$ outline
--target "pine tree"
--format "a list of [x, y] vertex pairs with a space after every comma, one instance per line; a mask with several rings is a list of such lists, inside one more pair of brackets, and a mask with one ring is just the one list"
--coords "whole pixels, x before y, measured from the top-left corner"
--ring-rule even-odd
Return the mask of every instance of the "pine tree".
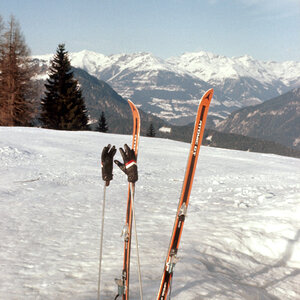
[[24, 37], [21, 33], [19, 24], [12, 15], [9, 21], [6, 28], [3, 22], [4, 21], [0, 20], [0, 125], [5, 126], [26, 126], [30, 125], [33, 111], [33, 99], [34, 95], [32, 85], [31, 78], [34, 74], [34, 69], [31, 64], [31, 60], [29, 54], [29, 50], [25, 43]]
[[155, 137], [156, 133], [155, 132], [153, 124], [151, 123], [147, 132], [147, 136], [150, 137]]
[[57, 49], [57, 51], [52, 61], [49, 73], [49, 77], [45, 85], [46, 89], [45, 95], [41, 102], [42, 109], [41, 118], [44, 127], [46, 128], [62, 130], [83, 130], [88, 129], [88, 122], [87, 111], [80, 87], [77, 80], [74, 77], [71, 68], [71, 64], [64, 44], [60, 44]]
[[106, 133], [108, 131], [108, 127], [106, 121], [105, 115], [103, 111], [102, 111], [101, 115], [99, 119], [97, 128], [96, 129], [97, 131]]

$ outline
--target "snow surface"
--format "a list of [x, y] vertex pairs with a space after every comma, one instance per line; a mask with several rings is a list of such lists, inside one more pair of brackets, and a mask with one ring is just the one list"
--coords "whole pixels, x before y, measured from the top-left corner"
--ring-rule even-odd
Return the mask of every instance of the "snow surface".
[[[0, 127], [0, 266], [0, 299], [97, 299], [98, 264], [103, 184], [100, 171], [100, 155], [103, 147], [109, 143], [119, 147], [131, 142], [131, 136], [83, 132], [54, 131], [34, 128], [16, 128]], [[245, 299], [249, 300], [300, 299], [300, 160], [280, 156], [202, 147], [179, 252], [180, 259], [175, 268], [172, 293], [172, 299]], [[155, 299], [159, 285], [183, 179], [189, 148], [188, 144], [169, 140], [141, 137], [139, 156], [139, 179], [137, 183], [135, 203], [142, 268], [144, 299]], [[117, 288], [113, 278], [120, 277], [122, 268], [123, 240], [120, 236], [124, 223], [127, 192], [127, 182], [123, 173], [115, 167], [113, 180], [107, 190], [107, 195], [102, 278], [102, 300], [114, 298]], [[133, 238], [131, 274], [131, 300], [139, 299], [136, 260]]]

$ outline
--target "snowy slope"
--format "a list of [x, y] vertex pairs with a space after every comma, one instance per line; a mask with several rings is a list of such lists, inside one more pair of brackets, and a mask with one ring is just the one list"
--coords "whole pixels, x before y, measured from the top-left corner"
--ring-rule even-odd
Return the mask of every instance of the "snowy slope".
[[[72, 132], [54, 131], [32, 128], [8, 128], [0, 127], [0, 246], [0, 299], [97, 299], [97, 285], [101, 204], [103, 187], [99, 163], [102, 148], [110, 142], [118, 147], [131, 142], [131, 137], [91, 132]], [[300, 160], [285, 157], [202, 147], [179, 253], [180, 260], [176, 265], [171, 299], [185, 300], [206, 299], [295, 299], [300, 299], [300, 219]], [[136, 209], [145, 299], [155, 299], [159, 284], [182, 183], [189, 145], [173, 141], [142, 137], [140, 143], [139, 166], [139, 180], [136, 187]], [[125, 216], [127, 182], [121, 171], [114, 169], [114, 178], [107, 190], [107, 195], [103, 273], [103, 300], [113, 298], [116, 292], [115, 278], [121, 276], [123, 241], [120, 236]], [[139, 299], [135, 252], [133, 248], [131, 272], [131, 300]]]

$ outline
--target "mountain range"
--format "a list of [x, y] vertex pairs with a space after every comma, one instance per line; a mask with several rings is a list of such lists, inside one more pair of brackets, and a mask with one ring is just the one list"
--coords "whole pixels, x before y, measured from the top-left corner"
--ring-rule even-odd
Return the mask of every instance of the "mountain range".
[[[73, 68], [74, 75], [80, 85], [86, 103], [92, 130], [103, 111], [106, 117], [110, 133], [129, 134], [132, 132], [132, 119], [130, 109], [127, 101], [111, 88], [109, 84], [96, 78], [80, 68]], [[255, 138], [227, 132], [220, 132], [211, 129], [207, 129], [202, 143], [209, 146], [258, 152], [272, 153], [289, 156], [300, 157], [300, 151], [291, 149], [272, 141], [265, 141]], [[141, 117], [141, 134], [146, 135], [151, 124], [153, 126], [157, 137], [182, 141], [190, 143], [193, 129], [193, 123], [183, 126], [173, 125], [158, 117], [139, 109]], [[38, 99], [42, 97], [44, 89], [45, 78], [35, 79], [35, 84], [39, 94]], [[38, 121], [38, 114], [36, 117], [36, 126], [39, 126]], [[44, 65], [40, 71], [40, 73], [44, 73]], [[36, 106], [39, 107], [38, 101]]]
[[[107, 56], [100, 53], [85, 50], [80, 52], [69, 54], [73, 66], [84, 70], [112, 86], [114, 90], [124, 98], [131, 98], [143, 111], [148, 112], [172, 124], [184, 125], [193, 121], [196, 108], [200, 98], [207, 89], [214, 87], [214, 100], [211, 105], [208, 126], [213, 127], [233, 112], [246, 106], [260, 104], [267, 100], [278, 96], [300, 85], [300, 62], [263, 62], [255, 59], [248, 55], [231, 58], [206, 52], [186, 53], [180, 56], [166, 59], [159, 58], [150, 53], [117, 54]], [[33, 57], [38, 61], [41, 68], [45, 70], [53, 54]], [[41, 72], [38, 78], [43, 78], [47, 73]]]

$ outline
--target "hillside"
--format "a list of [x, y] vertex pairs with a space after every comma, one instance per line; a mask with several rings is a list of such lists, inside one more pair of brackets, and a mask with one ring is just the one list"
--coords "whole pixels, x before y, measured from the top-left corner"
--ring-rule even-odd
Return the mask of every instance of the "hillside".
[[[128, 134], [132, 132], [132, 121], [131, 112], [128, 103], [106, 83], [100, 80], [83, 70], [78, 68], [74, 68], [74, 75], [79, 82], [85, 99], [90, 119], [92, 123], [90, 127], [94, 128], [97, 121], [102, 111], [104, 110], [110, 133]], [[292, 150], [275, 143], [272, 143], [239, 135], [235, 135], [207, 130], [206, 136], [211, 136], [210, 140], [204, 141], [205, 145], [210, 145], [216, 147], [257, 152], [272, 153], [296, 157], [300, 157], [300, 151]], [[157, 117], [145, 112], [139, 107], [141, 118], [141, 134], [146, 135], [151, 123], [156, 131], [156, 137], [166, 138], [189, 143], [191, 139], [193, 127], [193, 123], [183, 126], [172, 125], [165, 121]], [[40, 79], [37, 84], [40, 91], [39, 99], [42, 94], [44, 81]], [[195, 118], [196, 111], [193, 111], [193, 118]], [[209, 121], [206, 127], [210, 127]], [[212, 103], [216, 101], [214, 97]], [[212, 113], [210, 109], [209, 115]]]
[[248, 136], [277, 142], [289, 147], [300, 149], [300, 89], [298, 88], [287, 93], [258, 105], [244, 108], [233, 113], [225, 120], [219, 123], [216, 128], [219, 131], [239, 134]]
[[[222, 132], [207, 128], [206, 127], [203, 142], [203, 144], [207, 146], [213, 147], [252, 152], [266, 153], [270, 153], [287, 156], [300, 158], [300, 151], [297, 149], [293, 149], [272, 141], [263, 140], [256, 138], [245, 136], [238, 134]], [[158, 132], [156, 136], [158, 137], [171, 139], [179, 141], [190, 142], [193, 130], [193, 124], [186, 126], [170, 126], [171, 130], [171, 133], [162, 132]]]
[[[15, 299], [61, 299], [84, 300], [97, 298], [97, 287], [103, 182], [101, 176], [100, 158], [103, 147], [110, 143], [119, 147], [131, 142], [131, 136], [88, 132], [69, 132], [32, 128], [0, 127], [0, 250], [1, 268], [6, 271], [0, 273], [0, 299], [6, 300]], [[300, 278], [300, 210], [299, 206], [300, 190], [300, 160], [278, 156], [220, 149], [202, 146], [179, 251], [172, 284], [172, 299], [177, 300], [207, 299], [212, 300], [243, 300], [247, 299], [280, 300], [298, 300], [300, 296], [299, 284]], [[182, 185], [189, 148], [188, 144], [167, 140], [141, 137], [138, 163], [139, 179], [136, 184], [135, 205], [144, 293], [144, 300], [154, 300], [157, 293]], [[101, 300], [113, 300], [117, 292], [114, 278], [120, 278], [123, 264], [123, 238], [121, 234], [124, 224], [128, 183], [125, 175], [115, 166], [113, 179], [106, 192], [106, 198], [101, 293]], [[135, 246], [133, 238], [131, 265], [131, 300], [139, 299]], [[121, 159], [119, 151], [115, 157]]]
[[[112, 89], [108, 84], [101, 80], [100, 80], [81, 69], [77, 68], [73, 68], [74, 76], [78, 81], [80, 85], [87, 108], [92, 129], [96, 126], [95, 124], [98, 120], [103, 110], [109, 127], [109, 132], [113, 133], [128, 134], [132, 132], [132, 122], [131, 111], [127, 101]], [[166, 122], [154, 116], [147, 114], [140, 110], [140, 114], [142, 122], [141, 127], [141, 134], [145, 135], [151, 123], [157, 128], [164, 126]], [[38, 95], [37, 99], [41, 99], [44, 91], [44, 85], [46, 77], [34, 81], [38, 91]], [[36, 104], [38, 108], [39, 106], [38, 100]], [[37, 114], [36, 118], [38, 118]]]

